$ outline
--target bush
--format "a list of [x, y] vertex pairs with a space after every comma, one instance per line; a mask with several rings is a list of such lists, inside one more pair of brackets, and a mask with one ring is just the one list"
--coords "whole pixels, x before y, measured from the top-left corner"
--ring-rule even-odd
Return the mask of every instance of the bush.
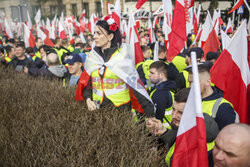
[[154, 142], [154, 138], [149, 136], [145, 130], [144, 125], [132, 126], [132, 117], [130, 111], [119, 111], [109, 106], [98, 111], [89, 112], [84, 102], [78, 102], [74, 100], [75, 88], [62, 88], [62, 83], [55, 81], [50, 81], [42, 79], [34, 79], [22, 74], [0, 68], [0, 104], [1, 108], [0, 113], [0, 166], [83, 166], [101, 166], [105, 167], [112, 166], [122, 166], [126, 167], [141, 166], [165, 166], [164, 160], [165, 154], [160, 154], [156, 149], [156, 142]]

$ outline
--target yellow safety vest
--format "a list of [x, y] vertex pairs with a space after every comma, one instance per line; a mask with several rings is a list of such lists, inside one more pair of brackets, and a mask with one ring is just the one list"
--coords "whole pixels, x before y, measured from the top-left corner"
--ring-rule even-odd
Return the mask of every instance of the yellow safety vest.
[[[166, 129], [167, 128], [171, 127], [169, 123], [171, 123], [172, 119], [172, 105], [171, 107], [165, 109], [165, 112], [163, 120], [163, 125]], [[172, 104], [173, 106], [174, 100], [174, 94], [171, 90], [170, 92], [172, 97]], [[153, 94], [154, 94], [157, 89], [153, 90], [150, 94], [150, 98], [152, 99]]]
[[11, 58], [7, 56], [7, 53], [4, 58], [5, 62], [7, 63], [11, 62], [12, 59]]
[[40, 58], [41, 60], [41, 56], [39, 51], [38, 50], [32, 58], [33, 61], [37, 60], [36, 59], [36, 58]]
[[182, 72], [185, 80], [185, 84], [186, 88], [190, 87], [190, 85], [188, 79], [189, 74], [186, 70], [182, 70], [184, 71]]
[[[130, 101], [130, 97], [129, 90], [125, 82], [122, 80], [116, 75], [108, 68], [106, 66], [106, 70], [105, 68], [103, 79], [101, 79], [99, 72], [99, 70], [97, 70], [91, 73], [92, 81], [92, 88], [93, 86], [92, 96], [94, 101], [99, 101], [101, 105], [102, 104], [104, 96], [104, 95], [117, 107], [118, 107], [129, 102]], [[119, 48], [111, 57], [110, 59], [118, 53], [119, 53]]]
[[176, 55], [178, 56], [175, 56], [173, 60], [172, 61], [173, 64], [175, 65], [179, 72], [181, 72], [185, 69], [187, 65], [185, 61], [187, 60], [183, 57], [181, 56]]
[[71, 45], [70, 45], [66, 48], [71, 52], [73, 52], [74, 51], [74, 47]]

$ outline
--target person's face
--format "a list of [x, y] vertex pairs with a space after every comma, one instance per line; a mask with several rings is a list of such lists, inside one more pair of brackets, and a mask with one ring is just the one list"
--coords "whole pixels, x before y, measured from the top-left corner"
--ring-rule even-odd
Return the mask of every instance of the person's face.
[[179, 127], [180, 122], [182, 115], [184, 111], [185, 105], [187, 103], [181, 102], [179, 103], [175, 101], [173, 105], [172, 116], [172, 122], [171, 122], [175, 127]]
[[24, 56], [25, 52], [25, 50], [21, 47], [17, 47], [15, 51], [16, 57], [20, 57]]
[[[202, 73], [200, 75], [199, 73], [199, 78], [200, 88], [201, 94], [204, 94], [206, 90], [207, 87], [210, 86], [210, 82], [208, 81], [210, 81], [206, 76], [206, 74]], [[188, 81], [191, 88], [193, 81], [193, 74], [189, 74], [188, 77]]]
[[82, 42], [81, 38], [77, 37], [75, 39], [75, 44], [80, 43]]
[[145, 51], [144, 54], [144, 58], [147, 58], [145, 59], [150, 58], [151, 55], [150, 50], [151, 49], [149, 49]]
[[14, 58], [15, 54], [15, 48], [11, 48], [11, 51], [10, 51], [8, 56], [12, 58]]
[[113, 39], [113, 34], [111, 33], [112, 34], [107, 34], [107, 31], [103, 28], [99, 26], [96, 26], [95, 29], [94, 33], [94, 37], [95, 43], [97, 47], [105, 48], [109, 46], [111, 43], [112, 37]]
[[162, 52], [158, 54], [158, 58], [161, 59], [165, 59], [166, 57], [166, 52]]
[[81, 71], [81, 69], [82, 63], [78, 62], [73, 63], [75, 64], [69, 65], [68, 66], [69, 73], [73, 75], [79, 73], [77, 72]]
[[151, 68], [148, 77], [149, 75], [149, 79], [150, 83], [157, 84], [161, 81], [162, 76], [163, 75], [159, 73], [155, 68]]
[[141, 38], [141, 46], [147, 46], [147, 40], [145, 38]]
[[249, 158], [248, 151], [249, 151], [245, 145], [243, 144], [239, 138], [239, 137], [226, 134], [227, 133], [220, 132], [215, 141], [215, 146], [213, 150], [213, 153], [214, 167], [249, 167]]
[[46, 57], [46, 53], [42, 47], [40, 50], [40, 55], [42, 58]]
[[41, 39], [38, 39], [36, 43], [36, 47], [39, 48], [40, 48], [40, 45], [41, 47], [43, 43]]

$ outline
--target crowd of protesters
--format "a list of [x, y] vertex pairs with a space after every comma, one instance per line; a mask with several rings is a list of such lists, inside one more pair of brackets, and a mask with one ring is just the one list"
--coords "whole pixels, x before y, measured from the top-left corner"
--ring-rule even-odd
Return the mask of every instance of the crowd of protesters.
[[[150, 133], [157, 136], [159, 143], [162, 143], [168, 150], [166, 157], [167, 164], [170, 165], [174, 151], [176, 135], [185, 106], [193, 79], [191, 57], [191, 52], [195, 52], [197, 56], [202, 102], [202, 106], [206, 125], [207, 143], [207, 147], [210, 158], [210, 165], [213, 166], [213, 159], [216, 166], [250, 166], [250, 144], [249, 140], [250, 128], [248, 125], [240, 124], [233, 124], [239, 122], [238, 115], [230, 102], [223, 98], [223, 92], [219, 89], [211, 82], [210, 69], [219, 56], [221, 49], [217, 52], [208, 52], [205, 61], [203, 50], [194, 43], [194, 33], [188, 34], [186, 48], [169, 63], [166, 58], [167, 52], [164, 35], [160, 27], [155, 32], [156, 38], [159, 43], [158, 61], [154, 61], [154, 44], [149, 43], [149, 31], [141, 26], [138, 30], [141, 48], [144, 56], [144, 60], [133, 67], [143, 83], [152, 102], [144, 97], [135, 89], [131, 89], [144, 109], [147, 117], [146, 122]], [[90, 68], [90, 58], [86, 58], [88, 54], [94, 59], [95, 54], [101, 55], [105, 63], [108, 62], [116, 52], [121, 53], [119, 41], [125, 43], [125, 37], [121, 37], [119, 29], [110, 31], [109, 24], [106, 20], [99, 20], [96, 25], [94, 37], [87, 30], [83, 33], [87, 43], [83, 43], [80, 37], [74, 34], [71, 41], [67, 38], [63, 39], [57, 38], [53, 40], [54, 46], [53, 48], [43, 44], [42, 39], [37, 37], [34, 48], [26, 48], [22, 39], [10, 39], [2, 33], [0, 44], [1, 66], [12, 68], [18, 72], [23, 72], [32, 77], [44, 77], [50, 80], [60, 80], [64, 86], [77, 86], [85, 67], [85, 60], [89, 61], [86, 68]], [[103, 69], [93, 70], [90, 74], [92, 79], [89, 85], [91, 89], [82, 91], [89, 110], [96, 110], [106, 103], [112, 103], [117, 107], [126, 106], [131, 105], [131, 100], [128, 96], [128, 89], [109, 95], [104, 88], [93, 88], [95, 84], [103, 83], [105, 79], [114, 79], [116, 82], [122, 78], [117, 76], [115, 72], [106, 70], [107, 66]], [[132, 110], [136, 121], [143, 119], [144, 121], [144, 116], [136, 110]], [[116, 83], [120, 86], [126, 85], [126, 80]], [[93, 41], [97, 42], [95, 48], [91, 48]], [[98, 95], [98, 91], [101, 91], [102, 95]], [[111, 78], [105, 78], [109, 76], [110, 74]]]

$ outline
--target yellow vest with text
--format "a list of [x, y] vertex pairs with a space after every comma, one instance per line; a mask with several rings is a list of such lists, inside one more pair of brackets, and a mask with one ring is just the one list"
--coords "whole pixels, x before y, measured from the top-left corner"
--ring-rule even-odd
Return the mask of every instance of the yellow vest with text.
[[[130, 101], [130, 97], [129, 90], [125, 82], [122, 80], [108, 68], [106, 67], [105, 71], [104, 72], [103, 78], [101, 79], [99, 70], [97, 70], [91, 73], [92, 83], [93, 90], [92, 92], [92, 96], [94, 101], [100, 101], [100, 104], [102, 104], [104, 96], [104, 95], [117, 107], [118, 107], [129, 102]], [[111, 57], [110, 59], [117, 54], [119, 54], [119, 48]]]

